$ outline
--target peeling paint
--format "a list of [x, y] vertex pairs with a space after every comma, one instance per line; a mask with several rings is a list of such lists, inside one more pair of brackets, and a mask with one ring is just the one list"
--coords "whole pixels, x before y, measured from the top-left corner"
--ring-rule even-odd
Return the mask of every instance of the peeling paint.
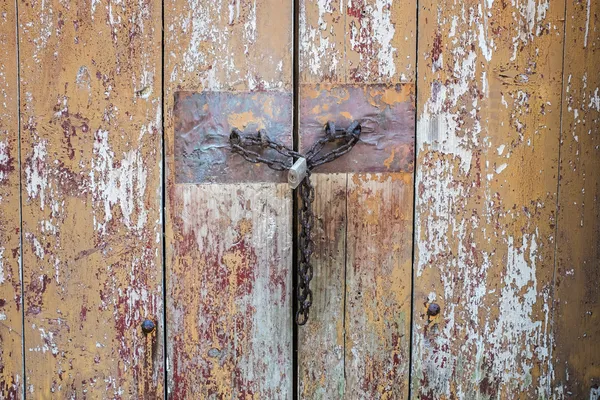
[[[169, 381], [168, 393], [170, 397], [292, 398], [291, 299], [291, 199], [287, 185], [276, 184], [220, 185], [197, 185], [206, 178], [186, 177], [188, 183], [182, 183], [176, 176], [175, 156], [187, 155], [192, 162], [218, 161], [231, 156], [209, 138], [199, 146], [195, 139], [199, 133], [190, 125], [185, 129], [188, 147], [175, 147], [175, 132], [182, 133], [173, 113], [175, 93], [181, 91], [210, 92], [215, 100], [221, 91], [221, 97], [254, 99], [260, 111], [243, 109], [221, 115], [224, 109], [210, 107], [217, 114], [205, 121], [214, 133], [223, 133], [216, 125], [241, 124], [240, 129], [270, 124], [271, 115], [281, 115], [282, 126], [291, 122], [291, 112], [293, 29], [292, 1], [218, 0], [173, 0], [165, 4], [165, 76], [169, 77], [165, 85], [165, 111], [168, 199], [166, 232], [168, 288], [167, 330]], [[265, 179], [266, 175], [244, 164], [244, 173], [254, 181]], [[269, 134], [285, 136], [292, 133], [284, 129]], [[274, 99], [278, 103], [269, 105], [269, 99]]]
[[234, 185], [185, 185], [177, 186], [174, 207], [181, 211], [173, 222], [182, 236], [177, 248], [176, 261], [171, 268], [171, 284], [168, 297], [172, 299], [167, 327], [170, 339], [170, 356], [173, 377], [169, 391], [173, 397], [184, 397], [192, 391], [203, 397], [219, 396], [238, 398], [257, 396], [272, 398], [290, 398], [292, 393], [291, 350], [291, 240], [291, 195], [286, 184], [278, 184], [273, 192], [273, 184], [247, 184], [244, 190]]
[[99, 210], [103, 210], [103, 215], [99, 212], [94, 212], [94, 225], [96, 230], [103, 234], [107, 234], [107, 225], [113, 218], [112, 209], [114, 205], [119, 205], [122, 221], [126, 227], [135, 230], [142, 230], [147, 222], [148, 212], [145, 208], [145, 203], [147, 180], [147, 173], [142, 155], [138, 151], [134, 150], [124, 153], [121, 160], [114, 160], [115, 155], [111, 150], [108, 142], [109, 132], [99, 129], [94, 136], [93, 155], [91, 160], [90, 183], [90, 188], [94, 201], [100, 203]]
[[[552, 104], [560, 105], [560, 71], [552, 66], [561, 65], [562, 31], [550, 22], [563, 15], [564, 10], [546, 1], [523, 2], [466, 2], [442, 8], [440, 4], [425, 9], [419, 19], [429, 21], [431, 25], [420, 31], [420, 62], [424, 67], [418, 92], [417, 149], [416, 262], [413, 339], [413, 391], [415, 398], [505, 398], [517, 393], [527, 397], [548, 398], [552, 396], [553, 367], [551, 362], [554, 337], [551, 328], [552, 290], [554, 263], [553, 219], [556, 213], [556, 177], [559, 110]], [[432, 290], [442, 312], [433, 319], [426, 314]]]
[[553, 353], [557, 398], [597, 398], [600, 382], [600, 354], [594, 341], [600, 336], [600, 317], [596, 310], [600, 302], [600, 290], [597, 283], [600, 279], [600, 227], [598, 221], [600, 190], [600, 100], [598, 96], [600, 81], [598, 73], [600, 33], [600, 2], [567, 2], [566, 23], [562, 117], [562, 130], [560, 151], [559, 212], [557, 218], [557, 250], [554, 323], [556, 349]]
[[1, 2], [0, 7], [0, 205], [1, 209], [0, 218], [0, 399], [24, 399], [22, 377], [23, 366], [22, 349], [22, 322], [20, 264], [21, 251], [20, 244], [20, 176], [18, 131], [19, 123], [17, 44], [17, 15], [15, 2]]
[[157, 2], [142, 2], [131, 8], [121, 1], [88, 3], [84, 10], [59, 0], [42, 0], [19, 7], [21, 107], [21, 154], [23, 177], [23, 269], [27, 390], [36, 397], [85, 398], [154, 398], [162, 396], [162, 340], [146, 339], [138, 325], [146, 318], [162, 320], [162, 293], [161, 244], [156, 242], [156, 232], [162, 230], [160, 219], [161, 95], [161, 72], [160, 19], [161, 5]]
[[[300, 147], [307, 148], [328, 120], [336, 121], [336, 126], [345, 127], [354, 119], [360, 119], [365, 127], [360, 144], [344, 158], [318, 169], [314, 178], [317, 194], [315, 198], [316, 252], [314, 256], [315, 276], [312, 286], [314, 301], [308, 324], [299, 330], [299, 395], [303, 398], [325, 398], [348, 399], [361, 398], [388, 399], [405, 398], [408, 394], [410, 307], [410, 248], [412, 228], [412, 163], [414, 147], [414, 99], [417, 3], [386, 0], [350, 0], [334, 1], [300, 1], [299, 29], [300, 33]], [[341, 171], [349, 174], [328, 174]]]
[[389, 0], [319, 0], [313, 4], [301, 0], [299, 17], [300, 31], [300, 71], [303, 83], [386, 83], [409, 82], [414, 78], [415, 8], [397, 1]]

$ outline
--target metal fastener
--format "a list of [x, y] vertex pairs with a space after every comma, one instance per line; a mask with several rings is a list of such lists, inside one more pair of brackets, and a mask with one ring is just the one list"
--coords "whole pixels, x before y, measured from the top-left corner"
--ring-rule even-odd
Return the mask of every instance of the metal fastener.
[[441, 309], [441, 307], [436, 303], [430, 303], [427, 310], [427, 315], [431, 317], [435, 317], [436, 316], [440, 313]]
[[299, 158], [291, 167], [288, 172], [288, 182], [291, 188], [295, 190], [306, 176], [307, 172], [307, 163], [305, 158]]
[[141, 327], [142, 331], [147, 335], [151, 333], [155, 330], [156, 326], [154, 322], [152, 320], [148, 319], [147, 319], [142, 322]]

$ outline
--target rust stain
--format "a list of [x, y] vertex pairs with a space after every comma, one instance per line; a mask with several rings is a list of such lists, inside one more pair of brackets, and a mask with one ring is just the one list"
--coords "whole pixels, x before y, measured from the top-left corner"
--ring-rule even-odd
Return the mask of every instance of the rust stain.
[[[290, 192], [285, 185], [278, 185], [277, 192], [288, 192], [283, 201], [272, 195], [272, 184], [251, 184], [243, 191], [234, 185], [180, 185], [176, 188], [177, 202], [172, 205], [181, 211], [173, 223], [181, 235], [171, 276], [173, 283], [168, 293], [172, 300], [169, 333], [172, 348], [178, 351], [173, 353], [173, 382], [170, 391], [174, 398], [186, 397], [190, 389], [199, 397], [223, 396], [237, 398], [257, 397], [286, 398], [291, 394], [291, 315], [289, 311], [291, 299], [291, 226]], [[216, 199], [224, 199], [219, 208], [207, 206]], [[236, 193], [237, 199], [232, 201], [230, 193]], [[261, 375], [253, 375], [248, 372], [253, 371]]]
[[[275, 0], [259, 1], [172, 0], [165, 3], [165, 78], [165, 149], [167, 156], [167, 246], [168, 304], [167, 323], [168, 363], [173, 368], [168, 390], [172, 398], [262, 398], [285, 399], [292, 397], [291, 324], [291, 198], [288, 186], [275, 183], [281, 179], [240, 159], [240, 168], [229, 168], [229, 182], [244, 184], [223, 184], [222, 164], [216, 154], [230, 158], [230, 153], [219, 150], [220, 134], [229, 135], [230, 123], [245, 125], [248, 132], [264, 125], [270, 135], [291, 145], [292, 99], [292, 2]], [[174, 111], [176, 92], [196, 92], [197, 99], [206, 98], [205, 105], [193, 110], [199, 115], [212, 115], [222, 126], [213, 125], [210, 131], [215, 134], [215, 145], [208, 155], [199, 147], [196, 155], [186, 160], [194, 173], [205, 167], [193, 164], [211, 160], [215, 170], [201, 176], [192, 174], [181, 180], [182, 162], [181, 132]], [[248, 105], [230, 111], [216, 110], [210, 96], [245, 100]], [[190, 151], [203, 142], [196, 137], [188, 142]], [[197, 185], [212, 180], [221, 181], [220, 185]], [[232, 121], [226, 119], [229, 114], [238, 114]], [[235, 160], [227, 160], [227, 167], [235, 164]], [[257, 179], [270, 183], [256, 184]], [[254, 123], [260, 117], [261, 124]]]
[[[406, 398], [408, 394], [411, 247], [414, 140], [414, 123], [416, 48], [416, 3], [385, 0], [361, 0], [349, 2], [332, 2], [327, 0], [305, 1], [300, 2], [300, 140], [302, 149], [306, 149], [322, 129], [327, 120], [332, 120], [340, 127], [346, 127], [353, 119], [362, 120], [366, 128], [363, 140], [350, 154], [318, 170], [315, 176], [317, 194], [315, 204], [320, 238], [316, 245], [313, 313], [318, 313], [300, 333], [299, 356], [299, 390], [304, 398], [370, 398], [389, 399]], [[335, 172], [360, 172], [364, 173], [339, 174]], [[365, 174], [370, 171], [383, 173]]]
[[330, 120], [340, 127], [346, 127], [355, 119], [361, 122], [363, 129], [360, 142], [352, 151], [333, 162], [319, 167], [318, 172], [350, 172], [354, 171], [371, 172], [403, 172], [412, 171], [414, 154], [414, 96], [411, 96], [413, 84], [385, 85], [328, 85], [300, 85], [300, 131], [301, 135], [300, 146], [301, 150], [307, 150], [323, 133], [323, 126]]
[[[256, 134], [259, 129], [264, 129], [271, 138], [289, 146], [292, 141], [292, 93], [270, 92], [255, 93], [251, 92], [176, 92], [174, 110], [175, 138], [174, 143], [175, 179], [177, 183], [224, 183], [258, 181], [282, 182], [288, 178], [284, 174], [270, 170], [267, 166], [250, 164], [240, 156], [230, 152], [229, 136], [233, 128], [237, 128], [248, 134]], [[277, 154], [274, 150], [270, 154]]]
[[[234, 113], [227, 115], [229, 125], [233, 127], [237, 128], [241, 130], [245, 129], [249, 124], [255, 124], [258, 129], [265, 129], [265, 122], [263, 118], [255, 116], [251, 110], [246, 112]], [[265, 114], [272, 113], [272, 108], [267, 112], [265, 109]]]

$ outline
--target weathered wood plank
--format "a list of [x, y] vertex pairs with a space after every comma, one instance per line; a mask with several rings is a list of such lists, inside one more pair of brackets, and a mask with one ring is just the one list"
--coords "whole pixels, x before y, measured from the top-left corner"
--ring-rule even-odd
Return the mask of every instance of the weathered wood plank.
[[22, 319], [20, 263], [20, 205], [19, 184], [18, 101], [17, 29], [16, 2], [4, 1], [0, 3], [0, 210], [0, 283], [0, 399], [19, 399], [23, 397]]
[[[292, 396], [292, 348], [291, 287], [292, 261], [291, 194], [286, 184], [276, 183], [257, 173], [252, 180], [267, 182], [258, 184], [245, 182], [214, 186], [197, 182], [177, 183], [175, 135], [173, 109], [174, 93], [179, 90], [202, 92], [230, 92], [234, 95], [260, 91], [292, 92], [292, 1], [220, 0], [171, 0], [165, 3], [165, 56], [167, 81], [165, 87], [167, 174], [168, 201], [166, 234], [167, 246], [167, 272], [169, 396], [174, 399], [187, 398], [239, 397], [285, 399]], [[233, 125], [242, 130], [257, 119], [249, 115], [237, 119]]]
[[349, 174], [347, 204], [346, 301], [345, 319], [346, 343], [345, 373], [347, 385], [346, 398], [376, 399], [400, 399], [408, 397], [408, 388], [410, 335], [413, 210], [413, 173], [401, 173], [397, 174]]
[[175, 186], [173, 209], [180, 211], [173, 219], [173, 225], [178, 227], [176, 262], [170, 270], [169, 289], [171, 306], [168, 327], [173, 353], [170, 354], [171, 365], [172, 398], [280, 398], [289, 398], [291, 375], [291, 292], [291, 191], [284, 185], [278, 185], [274, 193], [272, 184], [246, 184], [243, 191], [236, 185], [186, 185]]
[[600, 348], [597, 343], [600, 336], [600, 285], [600, 71], [600, 3], [596, 1], [567, 2], [566, 21], [561, 143], [560, 156], [559, 211], [557, 221], [556, 313], [554, 318], [556, 329], [555, 374], [557, 391], [568, 399], [591, 398], [591, 388], [600, 386]]
[[[564, 2], [539, 0], [526, 2], [491, 2], [465, 1], [454, 3], [423, 1], [419, 2], [419, 68], [417, 136], [416, 219], [412, 393], [414, 398], [551, 398], [552, 368], [550, 364], [553, 339], [551, 331], [552, 287], [554, 261], [558, 151], [560, 116]], [[442, 308], [438, 315], [427, 315], [427, 309], [433, 302]]]
[[[314, 259], [315, 277], [312, 284], [315, 303], [307, 325], [299, 329], [299, 393], [302, 398], [402, 398], [408, 394], [412, 227], [413, 188], [412, 181], [414, 138], [414, 89], [416, 46], [416, 1], [368, 0], [345, 2], [300, 0], [300, 147], [305, 148], [312, 139], [316, 127], [323, 126], [329, 118], [345, 128], [354, 118], [363, 119], [373, 136], [364, 135], [362, 144], [338, 163], [325, 167], [324, 171], [344, 172], [343, 176], [315, 174], [317, 203], [318, 245]], [[402, 174], [386, 173], [367, 175], [347, 173], [361, 171], [402, 171]], [[380, 136], [387, 131], [399, 133], [400, 142], [390, 135]], [[381, 214], [381, 219], [368, 219], [376, 210]], [[324, 93], [332, 102], [316, 101]], [[344, 246], [342, 256], [331, 250]], [[359, 106], [363, 98], [368, 99], [368, 107]], [[304, 103], [317, 105], [303, 109]], [[376, 158], [386, 153], [383, 161]]]
[[19, 2], [23, 187], [23, 256], [27, 395], [36, 398], [158, 398], [163, 396], [163, 339], [159, 331], [146, 338], [139, 327], [144, 318], [162, 321], [161, 212], [161, 4], [157, 1], [115, 3], [100, 1], [71, 3], [33, 0]]
[[310, 310], [309, 321], [306, 325], [299, 328], [299, 347], [300, 375], [298, 392], [301, 398], [336, 399], [343, 398], [345, 391], [345, 339], [344, 324], [345, 312], [346, 246], [347, 174], [313, 174], [310, 179], [315, 188], [315, 199], [313, 205], [315, 224], [313, 236], [315, 248], [312, 258], [314, 276], [311, 285], [313, 296], [313, 304]]
[[414, 82], [416, 67], [416, 2], [412, 0], [405, 1], [391, 0], [359, 0], [345, 1], [319, 0], [315, 1], [301, 0], [299, 20], [300, 46], [299, 63], [301, 84], [332, 83], [381, 83]]

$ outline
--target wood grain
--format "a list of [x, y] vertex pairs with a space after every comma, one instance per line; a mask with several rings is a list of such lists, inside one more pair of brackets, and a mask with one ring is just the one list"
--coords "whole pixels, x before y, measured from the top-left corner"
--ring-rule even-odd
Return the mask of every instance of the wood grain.
[[191, 182], [183, 184], [175, 182], [173, 99], [177, 90], [243, 93], [259, 91], [292, 92], [292, 1], [218, 0], [170, 0], [165, 3], [165, 64], [167, 80], [165, 86], [167, 177], [168, 200], [166, 233], [167, 247], [167, 325], [169, 380], [169, 397], [173, 399], [192, 398], [251, 398], [284, 399], [292, 397], [292, 302], [291, 194], [286, 184], [272, 182], [258, 173], [253, 179], [261, 184], [248, 182], [213, 186]]
[[23, 215], [23, 256], [27, 397], [39, 398], [158, 398], [163, 396], [163, 355], [161, 327], [147, 338], [139, 326], [147, 318], [162, 322], [161, 212], [161, 4], [155, 1], [113, 3], [100, 1], [71, 3], [33, 0], [19, 2], [21, 96], [21, 140]]
[[18, 79], [17, 50], [17, 15], [14, 2], [0, 2], [0, 207], [1, 211], [0, 216], [0, 399], [23, 399], [22, 315], [20, 264], [20, 226], [19, 161]]
[[600, 336], [600, 287], [598, 283], [600, 279], [600, 76], [598, 68], [600, 61], [600, 3], [591, 1], [567, 2], [566, 21], [561, 143], [560, 152], [559, 212], [557, 222], [557, 254], [555, 314], [556, 337], [555, 342], [555, 385], [557, 392], [567, 398], [591, 398], [591, 388], [600, 386], [600, 348], [597, 343]]
[[[501, 2], [466, 1], [444, 5], [436, 1], [420, 1], [419, 6], [419, 74], [417, 124], [416, 225], [413, 332], [412, 396], [419, 399], [462, 398], [550, 398], [553, 394], [551, 385], [553, 340], [551, 321], [556, 216], [558, 149], [560, 125], [564, 3], [559, 1]], [[426, 315], [431, 302], [442, 307], [438, 315]]]
[[[317, 250], [314, 259], [315, 277], [312, 284], [315, 305], [307, 324], [299, 329], [298, 364], [300, 397], [313, 399], [330, 398], [350, 399], [357, 398], [389, 399], [407, 397], [408, 389], [410, 339], [410, 311], [413, 186], [412, 181], [414, 138], [414, 89], [416, 46], [416, 1], [366, 0], [346, 2], [300, 0], [300, 34], [300, 104], [311, 102], [308, 97], [318, 89], [333, 87], [350, 92], [350, 84], [366, 93], [380, 84], [393, 85], [402, 96], [402, 107], [410, 117], [394, 115], [402, 120], [402, 137], [407, 138], [407, 151], [396, 154], [400, 160], [399, 173], [360, 174], [363, 160], [350, 169], [343, 164], [328, 166], [326, 170], [345, 174], [316, 174]], [[321, 118], [342, 120], [360, 118], [360, 111], [353, 108], [341, 110], [346, 101], [352, 108], [361, 103], [355, 99], [342, 96], [330, 105], [300, 113], [300, 148], [306, 147], [316, 125], [326, 123]], [[385, 165], [369, 166], [374, 171], [395, 171]], [[387, 161], [394, 160], [394, 150]]]
[[408, 397], [410, 361], [409, 357], [410, 339], [413, 196], [413, 173], [399, 173], [395, 174], [349, 174], [347, 200], [346, 298], [345, 320], [346, 342], [345, 370], [346, 376], [346, 398], [358, 398], [399, 399]]
[[300, 374], [298, 392], [301, 398], [334, 399], [343, 397], [346, 389], [345, 374], [345, 306], [347, 207], [347, 174], [313, 174], [310, 179], [315, 188], [315, 200], [313, 204], [313, 210], [315, 217], [315, 226], [313, 236], [315, 250], [311, 259], [314, 270], [314, 276], [311, 282], [311, 289], [313, 293], [313, 304], [310, 310], [309, 320], [306, 325], [299, 328], [298, 354]]
[[315, 1], [301, 0], [299, 10], [299, 60], [301, 84], [330, 83], [383, 83], [414, 82], [416, 67], [416, 2], [412, 0], [403, 1], [393, 0], [363, 0], [343, 1], [319, 0]]
[[172, 369], [170, 394], [172, 398], [288, 398], [291, 393], [291, 290], [291, 193], [287, 185], [278, 185], [274, 194], [272, 184], [245, 184], [243, 190], [237, 185], [203, 185], [179, 184], [175, 189], [173, 208], [180, 212], [173, 219], [173, 224], [178, 227], [176, 262], [169, 271], [169, 301], [173, 304], [170, 308], [168, 327], [170, 341]]

